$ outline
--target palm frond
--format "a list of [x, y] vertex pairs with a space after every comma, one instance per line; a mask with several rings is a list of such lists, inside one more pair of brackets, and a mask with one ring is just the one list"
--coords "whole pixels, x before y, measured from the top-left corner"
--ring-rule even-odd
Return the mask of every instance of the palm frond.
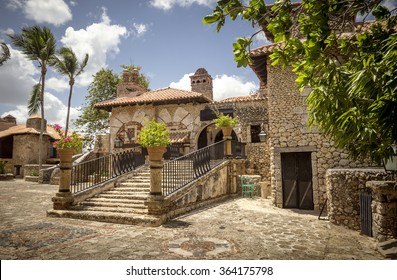
[[8, 47], [5, 43], [0, 43], [1, 47], [2, 53], [0, 53], [0, 66], [3, 65], [4, 62], [10, 58], [10, 51]]
[[31, 115], [38, 113], [38, 112], [41, 107], [41, 102], [40, 98], [41, 94], [41, 85], [42, 84], [38, 83], [33, 86], [32, 90], [28, 103], [27, 107], [28, 109], [28, 114]]

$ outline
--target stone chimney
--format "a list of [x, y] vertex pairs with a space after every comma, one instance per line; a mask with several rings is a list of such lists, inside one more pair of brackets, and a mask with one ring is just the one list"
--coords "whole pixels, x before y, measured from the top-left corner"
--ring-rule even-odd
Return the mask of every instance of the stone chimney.
[[[34, 116], [29, 117], [26, 122], [26, 127], [29, 128], [33, 128], [39, 131], [40, 131], [41, 127], [41, 116], [37, 115], [32, 115]], [[44, 132], [48, 131], [47, 130], [47, 122], [44, 118]]]
[[210, 99], [213, 100], [213, 91], [212, 78], [204, 68], [198, 68], [194, 75], [190, 76], [191, 82], [191, 90], [194, 92], [202, 93], [203, 94]]
[[126, 69], [123, 71], [122, 78], [122, 82], [118, 85], [117, 90], [117, 97], [129, 97], [138, 96], [147, 91], [140, 85], [139, 84], [139, 71], [136, 69]]

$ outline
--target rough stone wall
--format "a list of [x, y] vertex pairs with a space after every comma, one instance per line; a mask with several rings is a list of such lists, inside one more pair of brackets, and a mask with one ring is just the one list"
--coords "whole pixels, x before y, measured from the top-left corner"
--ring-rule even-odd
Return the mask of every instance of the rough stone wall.
[[[33, 134], [26, 134], [22, 135], [14, 135], [13, 152], [13, 165], [22, 165], [21, 170], [21, 175], [24, 176], [24, 165], [29, 164], [38, 164], [39, 154], [39, 135]], [[44, 135], [43, 138], [44, 140], [42, 146], [42, 159], [44, 164], [48, 156], [49, 148], [51, 144], [49, 140], [48, 136]]]
[[237, 187], [238, 181], [238, 176], [244, 172], [244, 160], [231, 160], [217, 166], [208, 173], [186, 186], [176, 192], [165, 198], [167, 207], [164, 219], [167, 220], [179, 215], [204, 206], [209, 205], [217, 201], [228, 198], [230, 195], [234, 195], [242, 189]]
[[261, 180], [266, 188], [270, 187], [271, 180], [270, 179], [270, 158], [269, 147], [267, 142], [263, 143], [251, 143], [246, 145], [247, 165], [247, 173], [252, 175], [256, 174], [261, 176]]
[[371, 189], [372, 197], [372, 229], [373, 237], [380, 241], [383, 241], [397, 238], [397, 182], [381, 182], [371, 181], [366, 184], [367, 188]]
[[310, 91], [306, 90], [300, 93], [295, 82], [296, 76], [289, 68], [282, 69], [268, 65], [268, 94], [269, 128], [269, 143], [271, 164], [270, 165], [270, 171], [273, 201], [275, 205], [281, 207], [283, 206], [282, 186], [281, 153], [304, 152], [311, 152], [313, 180], [312, 179], [314, 208], [318, 210], [326, 198], [325, 175], [327, 169], [339, 167], [350, 168], [369, 166], [368, 162], [360, 163], [349, 159], [346, 153], [335, 147], [334, 143], [323, 136], [314, 128], [310, 129], [307, 124], [308, 120], [308, 113], [305, 98]]
[[383, 169], [329, 169], [326, 173], [327, 196], [328, 200], [327, 205], [327, 210], [329, 219], [333, 224], [341, 225], [354, 230], [360, 230], [360, 216], [359, 193], [362, 191], [368, 191], [366, 184], [367, 181], [382, 181], [390, 179], [390, 175], [386, 173]]

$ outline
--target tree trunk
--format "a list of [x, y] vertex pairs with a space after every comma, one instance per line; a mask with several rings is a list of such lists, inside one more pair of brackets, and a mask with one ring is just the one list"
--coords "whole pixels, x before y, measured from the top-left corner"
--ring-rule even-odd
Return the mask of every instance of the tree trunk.
[[39, 173], [42, 167], [42, 148], [43, 144], [44, 124], [44, 92], [45, 82], [46, 68], [44, 65], [42, 68], [42, 80], [40, 97], [41, 107], [41, 122], [39, 140]]
[[69, 83], [70, 85], [70, 91], [68, 100], [67, 115], [65, 129], [65, 137], [67, 137], [68, 133], [69, 120], [70, 112], [71, 101], [73, 88], [74, 82], [73, 78], [72, 78]]

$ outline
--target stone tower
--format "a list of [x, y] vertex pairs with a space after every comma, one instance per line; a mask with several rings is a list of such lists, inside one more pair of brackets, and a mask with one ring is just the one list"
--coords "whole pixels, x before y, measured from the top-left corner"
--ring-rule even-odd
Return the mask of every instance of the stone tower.
[[194, 75], [190, 76], [191, 82], [191, 90], [195, 92], [201, 93], [203, 94], [210, 99], [213, 100], [213, 91], [212, 78], [204, 68], [198, 68]]
[[123, 71], [122, 78], [122, 82], [118, 85], [117, 90], [117, 97], [127, 97], [125, 96], [131, 97], [140, 95], [146, 91], [139, 83], [139, 71], [136, 69], [126, 69]]

